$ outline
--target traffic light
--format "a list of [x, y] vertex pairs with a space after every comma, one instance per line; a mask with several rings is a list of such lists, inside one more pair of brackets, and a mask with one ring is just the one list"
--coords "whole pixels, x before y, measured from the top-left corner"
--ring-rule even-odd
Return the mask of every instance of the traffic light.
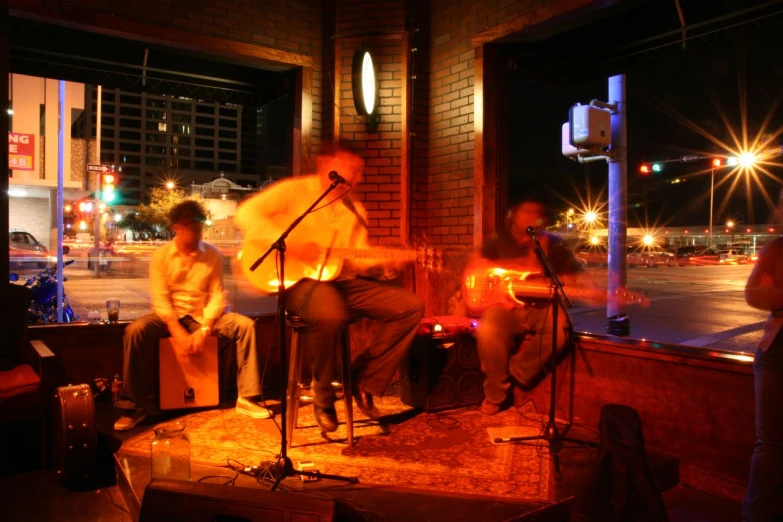
[[101, 197], [100, 199], [106, 203], [112, 203], [116, 197], [115, 192], [115, 185], [116, 181], [114, 173], [103, 173], [101, 176]]
[[651, 164], [643, 164], [640, 168], [640, 172], [643, 174], [660, 173], [663, 167], [660, 163], [655, 163]]
[[717, 168], [722, 166], [723, 162], [721, 158], [714, 158], [712, 161], [712, 166]]

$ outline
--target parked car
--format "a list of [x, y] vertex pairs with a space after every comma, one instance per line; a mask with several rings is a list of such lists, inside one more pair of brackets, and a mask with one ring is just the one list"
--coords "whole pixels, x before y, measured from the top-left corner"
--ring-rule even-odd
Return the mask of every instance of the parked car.
[[22, 230], [13, 229], [9, 231], [9, 261], [12, 269], [20, 269], [26, 266], [31, 266], [39, 268], [45, 268], [48, 264], [49, 260], [48, 249], [36, 239], [33, 235], [26, 231]]
[[698, 266], [707, 265], [717, 265], [720, 261], [720, 256], [717, 247], [709, 247], [697, 252], [688, 258], [687, 263]]
[[666, 251], [658, 247], [647, 246], [643, 247], [630, 247], [627, 256], [627, 263], [628, 267], [645, 266], [649, 268], [653, 268], [662, 264], [671, 267], [675, 267], [675, 254]]
[[590, 244], [578, 246], [575, 250], [575, 256], [582, 266], [604, 266], [608, 264], [608, 250], [606, 246], [600, 244], [596, 245]]
[[702, 252], [707, 248], [706, 245], [687, 245], [678, 248], [675, 254], [675, 259], [678, 266], [685, 266], [689, 264], [690, 258]]
[[[31, 234], [25, 230], [15, 229], [9, 230], [9, 263], [11, 269], [21, 269], [25, 267], [45, 268], [51, 263], [51, 257], [46, 246], [41, 243]], [[70, 253], [70, 247], [63, 245], [63, 252], [64, 256]]]
[[719, 263], [734, 264], [746, 262], [750, 260], [750, 256], [741, 250], [733, 249], [727, 250], [721, 250], [717, 252], [719, 257]]

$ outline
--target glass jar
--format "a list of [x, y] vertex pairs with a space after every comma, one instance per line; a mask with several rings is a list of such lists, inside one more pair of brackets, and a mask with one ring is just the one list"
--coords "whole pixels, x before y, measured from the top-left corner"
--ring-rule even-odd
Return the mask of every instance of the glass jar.
[[153, 429], [155, 436], [150, 445], [151, 455], [151, 478], [182, 480], [190, 481], [190, 440], [185, 431], [186, 425], [185, 421], [172, 421], [156, 425]]

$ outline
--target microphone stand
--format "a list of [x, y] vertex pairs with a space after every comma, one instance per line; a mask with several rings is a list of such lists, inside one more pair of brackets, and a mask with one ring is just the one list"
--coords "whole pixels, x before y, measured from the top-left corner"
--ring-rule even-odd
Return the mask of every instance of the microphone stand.
[[[281, 385], [287, 388], [288, 374], [286, 356], [286, 324], [285, 319], [286, 307], [285, 265], [286, 239], [292, 230], [332, 191], [340, 184], [347, 182], [335, 172], [331, 172], [328, 177], [333, 181], [328, 188], [310, 206], [306, 211], [294, 220], [276, 241], [272, 243], [262, 256], [257, 259], [250, 267], [250, 271], [255, 271], [262, 262], [274, 251], [278, 251], [279, 261], [279, 272], [277, 302], [277, 318], [279, 329], [279, 349]], [[337, 475], [323, 474], [317, 471], [302, 471], [294, 469], [292, 462], [287, 453], [287, 397], [282, 395], [281, 406], [281, 448], [280, 455], [276, 464], [277, 475], [270, 491], [275, 491], [283, 479], [290, 476], [303, 476], [346, 481], [352, 483], [358, 483], [358, 477], [346, 477]]]
[[563, 289], [563, 285], [541, 245], [533, 227], [529, 226], [525, 231], [533, 238], [536, 253], [551, 281], [550, 285], [551, 295], [550, 299], [553, 307], [552, 318], [552, 343], [550, 363], [551, 386], [550, 393], [550, 402], [548, 420], [541, 434], [533, 436], [498, 438], [493, 439], [495, 443], [508, 443], [544, 440], [548, 441], [549, 451], [553, 458], [555, 469], [555, 480], [561, 479], [559, 453], [563, 447], [563, 443], [567, 442], [589, 446], [595, 446], [594, 442], [563, 436], [555, 423], [556, 407], [556, 380], [558, 333], [558, 322], [559, 308], [561, 304], [565, 309], [574, 306]]

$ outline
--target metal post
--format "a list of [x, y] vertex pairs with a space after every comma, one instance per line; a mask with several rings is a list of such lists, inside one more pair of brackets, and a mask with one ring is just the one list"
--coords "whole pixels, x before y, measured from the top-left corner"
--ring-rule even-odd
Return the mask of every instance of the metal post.
[[63, 302], [63, 227], [64, 185], [64, 171], [65, 141], [64, 136], [66, 125], [66, 82], [61, 79], [58, 83], [58, 158], [56, 212], [57, 219], [56, 234], [57, 275], [57, 288], [56, 292], [57, 306], [57, 322], [62, 324], [64, 311]]
[[[95, 200], [93, 205], [94, 219], [94, 243], [92, 259], [94, 274], [98, 277], [100, 268], [100, 209], [99, 207], [101, 198], [100, 189], [101, 173], [97, 171], [95, 181]], [[97, 94], [96, 133], [96, 141], [95, 164], [101, 164], [101, 141], [102, 97], [102, 85], [97, 85]]]
[[609, 252], [609, 273], [607, 289], [608, 294], [607, 298], [608, 334], [626, 336], [630, 335], [630, 322], [625, 312], [626, 306], [619, 298], [626, 286], [627, 278], [626, 248], [627, 242], [627, 152], [625, 74], [609, 77], [608, 85], [609, 103], [615, 106], [611, 118], [612, 148], [613, 156], [609, 159], [608, 172], [609, 217], [608, 224]]
[[709, 242], [708, 246], [711, 248], [713, 245], [713, 211], [714, 189], [714, 182], [715, 168], [714, 165], [711, 169], [711, 179], [710, 202], [709, 227]]

